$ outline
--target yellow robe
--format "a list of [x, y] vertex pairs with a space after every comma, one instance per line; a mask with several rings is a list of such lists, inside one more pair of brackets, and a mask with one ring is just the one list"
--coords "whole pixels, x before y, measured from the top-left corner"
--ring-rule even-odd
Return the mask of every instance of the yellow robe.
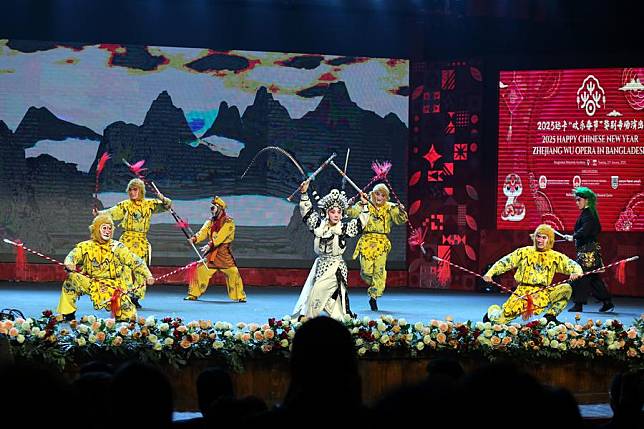
[[[109, 310], [110, 299], [117, 288], [124, 292], [140, 286], [132, 284], [132, 277], [125, 274], [131, 272], [144, 279], [151, 277], [151, 273], [142, 259], [125, 247], [123, 243], [115, 240], [102, 244], [92, 240], [88, 240], [77, 244], [67, 256], [64, 261], [65, 265], [73, 265], [81, 267], [81, 273], [70, 273], [63, 285], [57, 311], [61, 314], [68, 314], [76, 311], [76, 302], [79, 296], [85, 294], [89, 295], [96, 309], [104, 309]], [[127, 319], [131, 316], [136, 314], [136, 310], [128, 295], [123, 294], [121, 298], [121, 312], [116, 316], [120, 319]]]
[[[353, 258], [360, 256], [361, 274], [362, 279], [369, 285], [368, 291], [369, 297], [376, 298], [383, 295], [386, 284], [386, 260], [392, 246], [387, 234], [391, 231], [392, 224], [401, 225], [408, 221], [407, 213], [396, 204], [387, 202], [377, 208], [369, 204], [369, 220], [356, 246]], [[363, 208], [359, 203], [347, 209], [347, 217], [357, 218]]]
[[488, 318], [498, 323], [506, 323], [514, 319], [525, 311], [527, 300], [520, 297], [531, 294], [534, 305], [534, 314], [544, 313], [556, 316], [565, 308], [572, 293], [572, 288], [567, 282], [552, 288], [546, 288], [551, 283], [555, 273], [570, 274], [583, 274], [581, 266], [573, 260], [561, 253], [553, 250], [537, 251], [533, 245], [520, 248], [502, 258], [493, 265], [485, 275], [491, 277], [516, 269], [514, 277], [517, 282], [517, 288], [502, 307], [493, 304], [488, 310]]
[[[101, 211], [101, 214], [105, 213], [110, 215], [115, 223], [121, 221], [119, 225], [123, 230], [123, 234], [118, 239], [131, 251], [141, 258], [149, 265], [151, 260], [151, 246], [147, 239], [147, 233], [150, 228], [151, 218], [154, 213], [160, 213], [166, 211], [171, 204], [171, 200], [166, 198], [165, 202], [155, 198], [133, 201], [129, 199], [123, 201], [108, 209]], [[144, 297], [146, 288], [137, 289], [136, 297], [141, 299]], [[144, 279], [134, 277], [134, 283], [141, 284]]]
[[212, 231], [212, 220], [207, 220], [195, 235], [197, 244], [209, 238], [209, 243], [212, 250], [207, 257], [208, 261], [208, 269], [200, 263], [197, 269], [197, 284], [190, 284], [188, 293], [191, 297], [197, 298], [207, 291], [210, 279], [217, 271], [221, 271], [225, 276], [228, 296], [231, 300], [240, 301], [246, 301], [246, 295], [243, 289], [243, 283], [241, 277], [230, 250], [230, 244], [234, 241], [235, 235], [235, 225], [233, 219], [228, 217], [218, 232]]

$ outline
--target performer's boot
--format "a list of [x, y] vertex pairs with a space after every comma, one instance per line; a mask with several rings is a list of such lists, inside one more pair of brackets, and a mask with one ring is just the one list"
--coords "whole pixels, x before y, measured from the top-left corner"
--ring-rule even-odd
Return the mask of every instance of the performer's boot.
[[373, 311], [378, 311], [378, 309], [377, 302], [375, 298], [371, 297], [369, 301], [370, 309]]
[[547, 323], [552, 322], [553, 322], [557, 325], [559, 325], [563, 324], [562, 322], [557, 319], [555, 315], [548, 313], [547, 312], [544, 316], [545, 320], [546, 318]]
[[483, 317], [482, 320], [484, 323], [489, 322], [490, 322], [490, 320], [487, 312], [486, 312]]
[[63, 320], [66, 321], [71, 321], [76, 319], [76, 313], [74, 312], [66, 314], [63, 315]]
[[583, 304], [579, 303], [575, 303], [575, 304], [567, 310], [570, 312], [582, 312], [583, 310]]
[[141, 309], [142, 307], [140, 303], [139, 302], [139, 298], [137, 297], [131, 297], [131, 300], [134, 305], [136, 309]]
[[606, 300], [608, 301], [604, 301], [602, 306], [599, 310], [599, 312], [607, 312], [613, 310], [615, 306], [614, 305], [611, 300]]

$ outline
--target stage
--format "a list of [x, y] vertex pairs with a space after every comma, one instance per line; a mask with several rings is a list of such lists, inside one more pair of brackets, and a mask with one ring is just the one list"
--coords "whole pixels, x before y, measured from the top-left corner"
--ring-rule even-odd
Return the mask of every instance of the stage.
[[[150, 287], [138, 315], [143, 318], [154, 316], [159, 322], [163, 317], [181, 318], [185, 324], [193, 320], [229, 321], [234, 327], [239, 322], [264, 324], [271, 318], [280, 319], [291, 312], [301, 289], [293, 287], [246, 287], [247, 303], [229, 302], [222, 285], [213, 285], [199, 301], [184, 301], [186, 286], [164, 284]], [[381, 311], [370, 311], [365, 288], [350, 288], [351, 307], [361, 319], [365, 317], [378, 321], [382, 316], [406, 320], [412, 324], [422, 322], [427, 326], [451, 318], [456, 322], [479, 321], [490, 304], [503, 304], [508, 295], [498, 294], [395, 287], [388, 289], [378, 301]], [[591, 359], [563, 358], [551, 360], [530, 359], [521, 361], [524, 368], [544, 383], [566, 387], [574, 394], [580, 404], [606, 404], [608, 400], [608, 387], [614, 374], [626, 367], [626, 363]], [[425, 367], [435, 354], [411, 354], [407, 353], [398, 354], [367, 354], [359, 361], [363, 382], [363, 397], [367, 403], [372, 403], [393, 388], [422, 380], [425, 376]], [[288, 385], [288, 364], [286, 359], [268, 357], [243, 361], [243, 370], [233, 374], [236, 391], [241, 395], [256, 394], [271, 404], [282, 399]], [[1, 308], [15, 308], [23, 312], [26, 317], [38, 318], [45, 309], [56, 310], [61, 283], [1, 282], [0, 286]], [[644, 313], [644, 299], [615, 297], [615, 312], [599, 313], [597, 303], [588, 304], [579, 321], [575, 321], [575, 313], [564, 312], [558, 317], [563, 322], [585, 324], [589, 319], [598, 320], [618, 319], [627, 327]], [[196, 410], [196, 401], [194, 387], [196, 378], [201, 370], [214, 363], [209, 359], [192, 359], [186, 367], [168, 369], [176, 394], [176, 410]], [[83, 295], [78, 302], [77, 317], [91, 314], [107, 319], [110, 313], [94, 310], [88, 297]], [[486, 359], [457, 355], [466, 372], [484, 364]], [[72, 378], [76, 369], [66, 370]], [[605, 405], [600, 414], [605, 415]]]
[[[197, 301], [183, 301], [187, 291], [187, 286], [165, 284], [149, 287], [138, 313], [139, 317], [179, 317], [186, 321], [203, 319], [216, 321], [265, 323], [269, 318], [280, 318], [291, 313], [299, 295], [300, 287], [245, 287], [248, 301], [244, 303], [231, 302], [226, 295], [225, 288], [220, 285], [211, 285], [206, 293]], [[455, 321], [480, 321], [487, 308], [493, 304], [502, 304], [507, 298], [507, 294], [484, 293], [396, 287], [387, 289], [383, 297], [378, 300], [379, 311], [374, 312], [369, 309], [366, 288], [350, 288], [349, 293], [351, 308], [361, 318], [365, 316], [375, 319], [383, 315], [389, 315], [398, 319], [404, 318], [409, 322], [440, 320], [450, 317]], [[56, 310], [61, 284], [57, 283], [6, 282], [0, 282], [0, 307], [20, 309], [27, 317], [37, 317], [45, 309]], [[615, 311], [604, 313], [597, 312], [601, 304], [591, 302], [584, 307], [581, 320], [594, 319], [619, 319], [627, 325], [644, 313], [644, 298], [614, 297]], [[77, 315], [94, 314], [99, 317], [108, 317], [110, 313], [94, 310], [88, 295], [79, 298]], [[557, 318], [563, 322], [574, 322], [575, 313], [564, 311]]]

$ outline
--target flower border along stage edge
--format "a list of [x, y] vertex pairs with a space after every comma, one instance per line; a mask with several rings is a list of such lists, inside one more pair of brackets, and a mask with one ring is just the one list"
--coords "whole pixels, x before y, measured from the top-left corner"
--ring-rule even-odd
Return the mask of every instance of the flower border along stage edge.
[[[89, 315], [70, 322], [61, 322], [47, 309], [41, 317], [0, 321], [0, 337], [7, 337], [13, 357], [52, 364], [61, 369], [67, 369], [94, 360], [119, 361], [132, 359], [179, 368], [190, 364], [195, 359], [220, 361], [235, 371], [242, 371], [244, 361], [261, 357], [287, 358], [295, 332], [301, 324], [286, 316], [281, 319], [270, 319], [265, 323], [238, 323], [204, 320], [186, 322], [179, 318], [141, 318], [123, 322]], [[482, 357], [492, 361], [499, 358], [533, 362], [548, 361], [601, 361], [627, 367], [644, 367], [644, 315], [627, 326], [617, 319], [581, 321], [578, 316], [575, 323], [553, 324], [542, 319], [523, 324], [514, 323], [509, 325], [467, 321], [462, 323], [449, 320], [411, 323], [385, 315], [378, 319], [345, 319], [344, 324], [351, 331], [357, 355], [362, 358], [427, 358], [445, 354], [461, 358]]]

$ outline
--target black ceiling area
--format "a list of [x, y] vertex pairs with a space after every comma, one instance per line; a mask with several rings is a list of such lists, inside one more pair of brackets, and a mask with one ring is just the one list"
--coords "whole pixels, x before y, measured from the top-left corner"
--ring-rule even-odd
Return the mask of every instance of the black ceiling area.
[[204, 47], [220, 50], [236, 49], [406, 58], [418, 60], [446, 60], [467, 56], [529, 58], [535, 57], [558, 58], [570, 65], [609, 65], [613, 62], [637, 62], [642, 55], [641, 36], [643, 1], [467, 0], [108, 0], [4, 0], [0, 6], [0, 38], [90, 43], [120, 43], [171, 46]]

